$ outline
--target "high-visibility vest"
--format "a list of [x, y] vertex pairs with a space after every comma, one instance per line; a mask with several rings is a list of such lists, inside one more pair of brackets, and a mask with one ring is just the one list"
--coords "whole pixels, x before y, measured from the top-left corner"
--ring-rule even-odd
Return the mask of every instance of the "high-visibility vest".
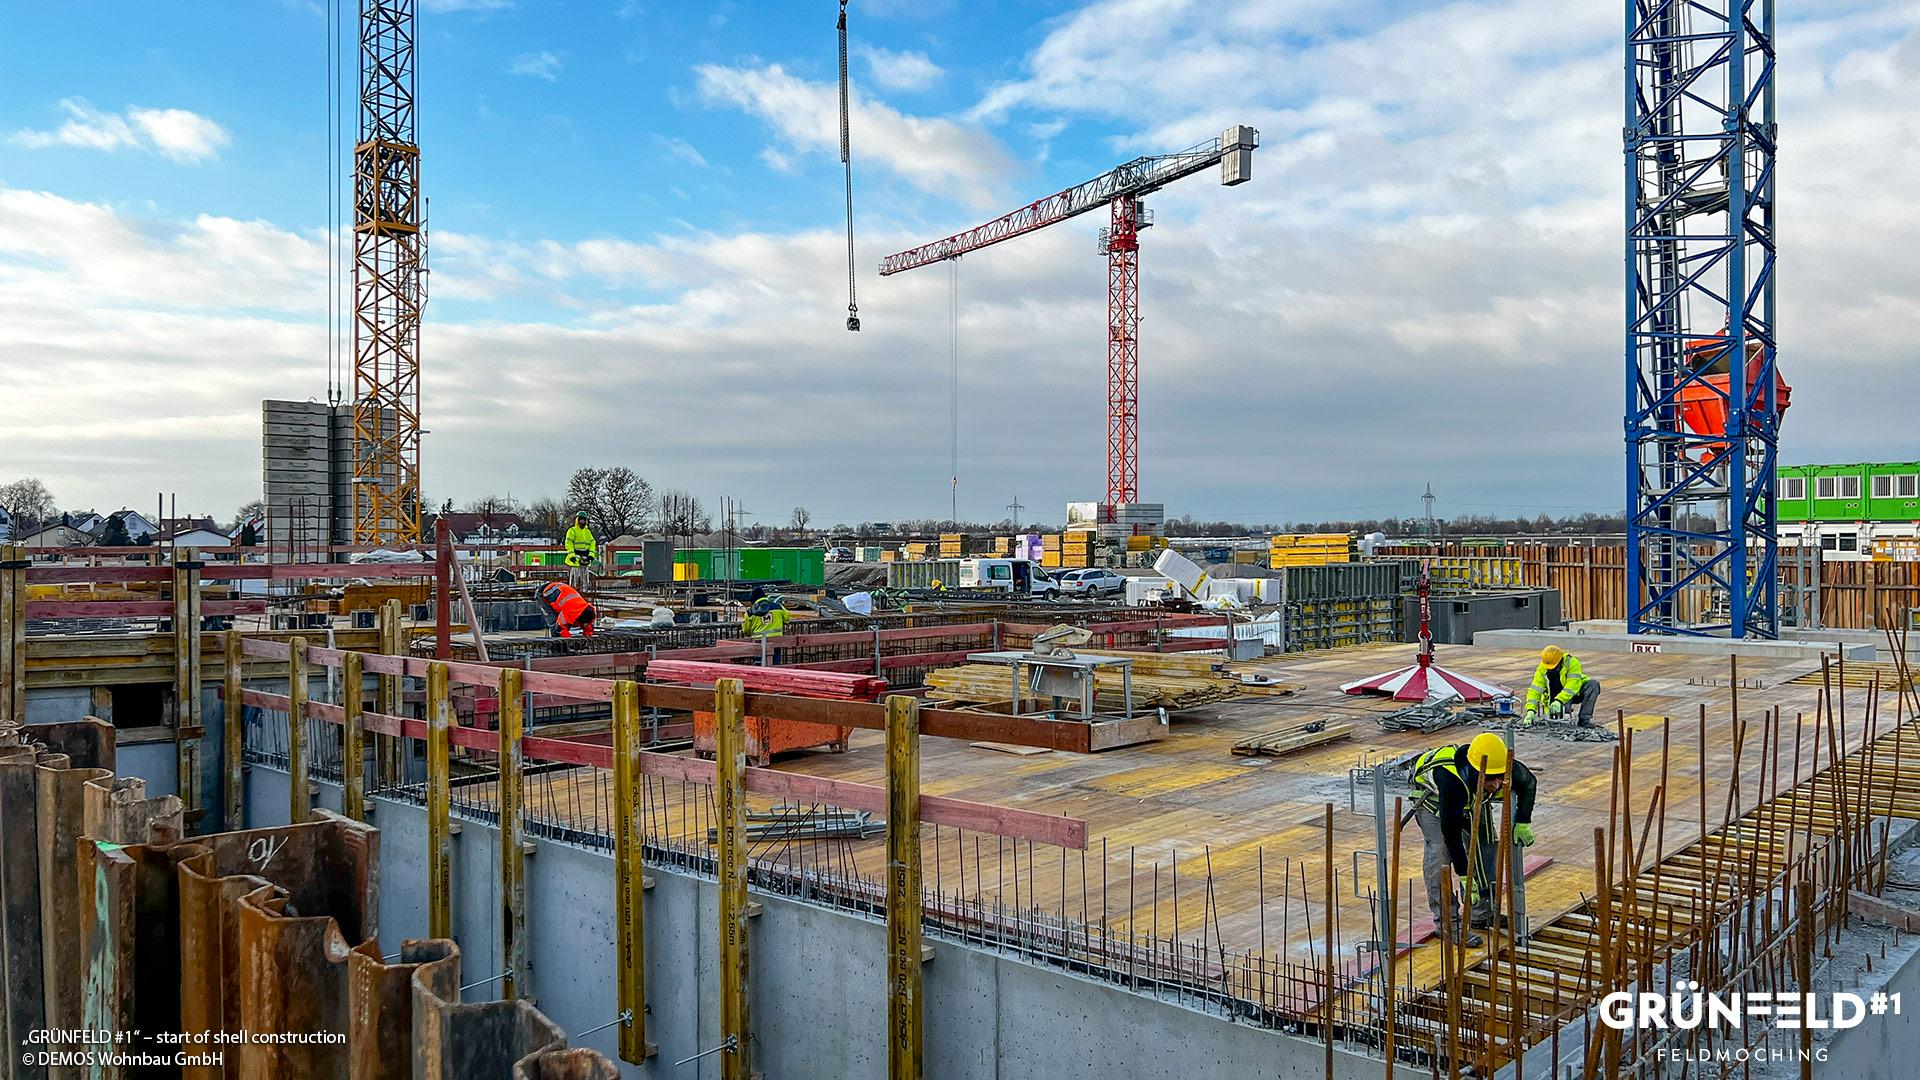
[[[1449, 744], [1429, 750], [1416, 759], [1411, 776], [1412, 795], [1417, 799], [1417, 807], [1438, 814], [1440, 807], [1439, 794], [1435, 773], [1448, 772], [1467, 789], [1466, 780], [1460, 769], [1464, 747], [1458, 744]], [[1498, 793], [1489, 793], [1486, 797], [1486, 804], [1505, 797], [1505, 789]]]
[[[1588, 681], [1580, 662], [1572, 653], [1565, 653], [1558, 667], [1559, 691], [1551, 696], [1550, 701], [1565, 706], [1578, 696]], [[1551, 687], [1550, 677], [1556, 669], [1543, 663], [1538, 665], [1527, 695], [1525, 709], [1537, 710], [1543, 701], [1548, 701]]]
[[591, 529], [585, 526], [576, 525], [569, 528], [565, 535], [565, 544], [567, 551], [565, 562], [570, 566], [580, 566], [592, 562], [597, 553], [597, 545]]
[[583, 614], [591, 605], [576, 589], [558, 582], [551, 582], [543, 588], [542, 595], [546, 606], [555, 613], [558, 625], [565, 627], [578, 625]]

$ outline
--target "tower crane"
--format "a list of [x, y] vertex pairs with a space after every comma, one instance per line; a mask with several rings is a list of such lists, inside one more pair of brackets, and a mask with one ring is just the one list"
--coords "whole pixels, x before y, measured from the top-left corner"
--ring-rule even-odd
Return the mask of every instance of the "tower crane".
[[1128, 503], [1138, 500], [1138, 260], [1140, 232], [1152, 224], [1151, 213], [1141, 205], [1143, 197], [1175, 181], [1219, 165], [1222, 186], [1235, 186], [1251, 179], [1251, 154], [1258, 144], [1258, 131], [1238, 124], [1216, 138], [1172, 154], [1139, 157], [1090, 180], [1041, 199], [964, 232], [888, 256], [879, 264], [882, 277], [949, 260], [1107, 206], [1110, 224], [1101, 231], [1099, 249], [1108, 258], [1108, 319], [1107, 502]]

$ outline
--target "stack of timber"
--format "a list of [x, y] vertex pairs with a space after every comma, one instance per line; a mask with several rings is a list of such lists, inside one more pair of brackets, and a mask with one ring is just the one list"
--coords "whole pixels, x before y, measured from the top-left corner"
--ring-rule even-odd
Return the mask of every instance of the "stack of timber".
[[1236, 756], [1281, 756], [1303, 749], [1347, 738], [1354, 732], [1351, 723], [1328, 718], [1319, 720], [1301, 722], [1240, 740], [1232, 746], [1231, 753]]
[[644, 670], [649, 681], [711, 687], [720, 679], [739, 679], [747, 690], [777, 694], [874, 702], [890, 687], [886, 679], [872, 675], [685, 660], [653, 660]]
[[[1271, 694], [1292, 692], [1300, 687], [1282, 683], [1249, 686], [1219, 658], [1186, 654], [1165, 654], [1079, 649], [1077, 655], [1127, 658], [1133, 661], [1130, 678], [1134, 709], [1164, 708], [1177, 711], [1237, 698], [1250, 693]], [[1012, 688], [1006, 666], [995, 664], [968, 664], [932, 670], [926, 677], [931, 699], [949, 702], [979, 704], [1009, 702]], [[1116, 669], [1101, 669], [1095, 675], [1096, 707], [1102, 711], [1117, 711], [1125, 707], [1123, 675]], [[1040, 700], [1034, 694], [1022, 693], [1022, 703]]]
[[1315, 566], [1354, 561], [1352, 538], [1345, 534], [1278, 534], [1269, 538], [1269, 568], [1279, 568], [1291, 566]]

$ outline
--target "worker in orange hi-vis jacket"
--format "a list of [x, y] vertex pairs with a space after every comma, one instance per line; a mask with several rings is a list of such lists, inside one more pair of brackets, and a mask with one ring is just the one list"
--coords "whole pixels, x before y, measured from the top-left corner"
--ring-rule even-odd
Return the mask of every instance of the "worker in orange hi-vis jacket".
[[537, 601], [554, 619], [553, 636], [568, 638], [573, 636], [573, 630], [578, 629], [586, 636], [593, 636], [597, 613], [594, 607], [572, 586], [555, 581], [541, 585], [536, 594]]

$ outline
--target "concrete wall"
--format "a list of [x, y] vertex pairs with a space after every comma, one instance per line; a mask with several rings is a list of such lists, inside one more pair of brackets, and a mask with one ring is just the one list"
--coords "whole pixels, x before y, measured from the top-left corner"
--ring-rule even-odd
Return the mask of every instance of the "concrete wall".
[[[930, 939], [935, 957], [925, 966], [925, 1059], [929, 1076], [992, 1080], [1045, 1076], [1052, 1080], [1114, 1080], [1130, 1078], [1322, 1080], [1324, 1046], [974, 947]], [[772, 1080], [880, 1080], [885, 1077], [885, 928], [878, 920], [755, 893], [763, 912], [750, 924], [751, 1018], [757, 1068]], [[543, 839], [528, 860], [529, 985], [537, 1005], [570, 1033], [605, 1025], [614, 1017], [613, 859], [602, 853]], [[710, 1080], [719, 1076], [719, 1054], [676, 1068], [673, 1063], [718, 1045], [717, 888], [709, 881], [655, 867], [646, 899], [649, 1035], [660, 1051], [645, 1067], [627, 1067], [626, 1075]], [[465, 959], [464, 981], [476, 982], [501, 971], [496, 829], [469, 820], [454, 837], [454, 925]], [[381, 948], [392, 953], [404, 938], [424, 936], [426, 920], [425, 813], [421, 807], [374, 798], [372, 820], [382, 831]], [[249, 827], [284, 823], [289, 813], [287, 776], [277, 770], [251, 765], [247, 778]], [[1342, 1052], [1336, 1074], [1343, 1080], [1384, 1076], [1383, 1062]], [[616, 1031], [610, 1028], [573, 1041], [616, 1057]], [[320, 782], [318, 804], [338, 808], [338, 786]], [[470, 989], [469, 1001], [498, 995], [497, 983]]]
[[[201, 709], [204, 732], [201, 742], [201, 781], [200, 804], [210, 812], [202, 831], [215, 831], [223, 826], [219, 816], [224, 806], [222, 756], [225, 725], [224, 706], [218, 686], [209, 682], [202, 690]], [[115, 751], [120, 774], [146, 779], [148, 796], [179, 793], [176, 744], [169, 740], [120, 744]], [[95, 707], [91, 688], [85, 687], [32, 688], [26, 695], [26, 717], [28, 725], [74, 721], [104, 712]]]

